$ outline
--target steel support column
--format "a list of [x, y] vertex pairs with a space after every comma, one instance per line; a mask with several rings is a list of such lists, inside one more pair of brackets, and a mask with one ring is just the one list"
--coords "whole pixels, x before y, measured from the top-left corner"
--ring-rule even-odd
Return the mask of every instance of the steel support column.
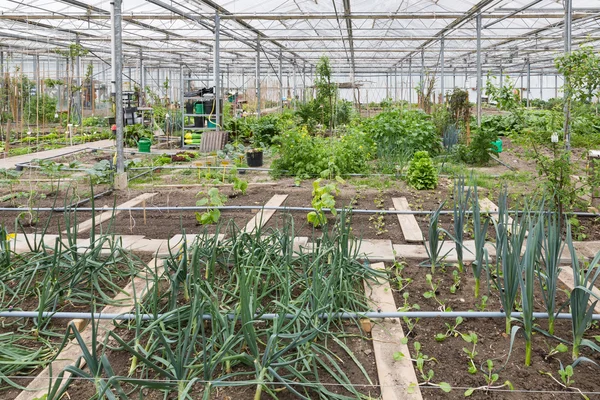
[[261, 117], [260, 116], [261, 112], [261, 84], [260, 79], [261, 81], [260, 72], [260, 50], [261, 52], [260, 43], [260, 35], [258, 35], [257, 40], [257, 45], [256, 68], [256, 95], [257, 103], [256, 110], [257, 116]]
[[408, 95], [409, 107], [413, 106], [412, 105], [412, 91], [413, 87], [412, 78], [412, 57], [409, 58], [409, 63], [408, 72], [409, 76]]
[[215, 122], [216, 130], [219, 131], [222, 127], [221, 105], [222, 95], [221, 91], [220, 72], [220, 17], [218, 13], [216, 13], [214, 19], [215, 24], [214, 33], [215, 40], [214, 47], [214, 59], [213, 70], [215, 105]]
[[283, 98], [284, 98], [283, 77], [283, 67], [282, 52], [280, 49], [279, 56], [279, 63], [278, 68], [279, 84], [280, 88], [279, 93], [279, 102], [281, 110], [282, 114], [283, 113], [284, 107], [284, 103]]
[[122, 84], [123, 80], [122, 73], [123, 64], [122, 41], [122, 14], [121, 12], [122, 0], [113, 0], [111, 3], [112, 30], [112, 50], [113, 54], [112, 65], [114, 96], [115, 101], [116, 133], [117, 163], [116, 164], [117, 174], [125, 174], [123, 139], [123, 108], [122, 99], [123, 95]]
[[477, 83], [476, 87], [477, 91], [477, 125], [481, 127], [482, 107], [482, 75], [481, 52], [481, 40], [482, 20], [481, 13], [478, 13], [476, 18], [477, 36], [477, 52], [476, 56], [477, 70]]
[[444, 46], [444, 37], [443, 34], [440, 40], [440, 79], [441, 103], [444, 104], [445, 100], [445, 73]]
[[[565, 86], [564, 95], [564, 134], [565, 146], [567, 150], [570, 150], [570, 120], [571, 116], [570, 103], [570, 98], [571, 94], [568, 88], [569, 83], [567, 77], [564, 77], [564, 88]], [[564, 0], [565, 15], [564, 16], [564, 53], [567, 54], [571, 53], [572, 11], [572, 0]]]
[[531, 65], [529, 61], [529, 59], [527, 59], [527, 96], [526, 107], [529, 108], [530, 106], [530, 101], [531, 83]]

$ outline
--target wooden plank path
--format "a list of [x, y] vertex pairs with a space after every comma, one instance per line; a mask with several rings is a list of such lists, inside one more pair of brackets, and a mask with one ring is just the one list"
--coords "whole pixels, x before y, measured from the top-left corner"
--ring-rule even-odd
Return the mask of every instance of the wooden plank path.
[[[258, 228], [263, 227], [270, 219], [274, 215], [277, 210], [273, 209], [265, 209], [263, 208], [247, 223], [243, 230], [245, 232], [249, 233], [254, 231]], [[277, 194], [272, 197], [263, 207], [279, 207], [287, 199], [288, 195], [286, 194]]]
[[[30, 382], [26, 389], [19, 394], [15, 400], [34, 400], [37, 398], [42, 398], [47, 392], [49, 385], [55, 383], [57, 375], [66, 367], [75, 363], [75, 361], [82, 355], [80, 344], [74, 339], [66, 345], [61, 352], [51, 364], [52, 376], [50, 376], [50, 366], [46, 367], [37, 377]], [[154, 280], [145, 276], [138, 276], [132, 281], [118, 294], [112, 299], [116, 302], [125, 303], [120, 305], [111, 305], [104, 307], [101, 314], [121, 314], [131, 312], [135, 302], [142, 298], [153, 289], [154, 284]], [[116, 328], [112, 320], [100, 320], [96, 323], [98, 344], [102, 342], [107, 334]], [[91, 347], [93, 333], [91, 323], [81, 332], [82, 338], [89, 350]], [[153, 259], [148, 263], [149, 269], [154, 270], [156, 261], [160, 264], [160, 260]], [[157, 272], [161, 275], [162, 265]], [[68, 378], [69, 374], [65, 373], [64, 380]]]
[[[401, 227], [402, 232], [406, 241], [410, 243], [415, 243], [413, 242], [422, 243], [424, 240], [424, 238], [421, 230], [414, 215], [410, 214], [396, 214]], [[404, 196], [399, 198], [392, 198], [394, 209], [398, 211], [411, 211], [407, 200]]]
[[[417, 377], [412, 363], [408, 346], [402, 342], [404, 335], [402, 327], [398, 318], [377, 319], [371, 329], [371, 334], [382, 400], [415, 400], [422, 399]], [[387, 279], [380, 279], [378, 283], [373, 284], [363, 283], [373, 309], [379, 309], [383, 312], [395, 312], [397, 309], [392, 292]], [[398, 351], [404, 354], [404, 358], [398, 362], [394, 359], [393, 354]], [[381, 270], [386, 268], [383, 263], [371, 264], [371, 268]]]
[[[116, 216], [123, 211], [109, 209], [105, 211], [101, 211], [101, 208], [95, 218], [91, 218], [77, 225], [78, 233], [87, 232], [85, 231], [91, 230], [92, 227], [99, 225], [106, 221], [110, 220], [114, 216]], [[134, 207], [142, 203], [156, 195], [156, 193], [144, 193], [128, 201], [117, 206], [116, 208], [125, 208]], [[64, 235], [67, 231], [63, 231]]]
[[84, 143], [76, 145], [33, 153], [18, 156], [8, 157], [0, 160], [0, 168], [9, 169], [15, 168], [16, 165], [30, 162], [35, 159], [38, 159], [54, 157], [58, 157], [77, 151], [83, 151], [87, 149], [95, 149], [108, 148], [114, 146], [115, 141], [108, 139], [94, 142]]

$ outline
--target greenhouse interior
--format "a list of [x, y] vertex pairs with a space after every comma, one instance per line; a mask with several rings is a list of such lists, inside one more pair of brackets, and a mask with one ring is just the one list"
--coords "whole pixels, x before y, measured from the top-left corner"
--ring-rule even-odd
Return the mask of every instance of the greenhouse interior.
[[0, 400], [332, 399], [600, 399], [600, 2], [591, 0], [1, 0], [0, 11]]

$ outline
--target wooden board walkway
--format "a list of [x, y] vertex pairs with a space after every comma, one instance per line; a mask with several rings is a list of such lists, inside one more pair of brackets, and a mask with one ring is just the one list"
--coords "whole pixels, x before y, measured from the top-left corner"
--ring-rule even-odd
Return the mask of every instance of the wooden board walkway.
[[[397, 214], [398, 219], [403, 234], [406, 241], [410, 243], [422, 243], [424, 239], [422, 232], [420, 228], [414, 215], [410, 214]], [[400, 198], [392, 198], [394, 209], [398, 211], [411, 211], [407, 200], [404, 196]]]
[[0, 160], [0, 168], [7, 169], [15, 168], [16, 165], [30, 162], [35, 159], [41, 159], [45, 158], [58, 157], [77, 151], [83, 151], [87, 149], [97, 149], [108, 148], [114, 146], [115, 141], [109, 139], [86, 143], [55, 149], [49, 150], [17, 156], [9, 157]]
[[[408, 345], [402, 342], [404, 335], [400, 321], [397, 317], [375, 320], [371, 330], [371, 334], [382, 400], [415, 400], [422, 399], [417, 377], [410, 356]], [[383, 312], [395, 312], [397, 309], [392, 292], [387, 279], [381, 279], [377, 284], [370, 284], [364, 283], [365, 291], [374, 310], [379, 309]], [[405, 354], [403, 359], [396, 361], [393, 356], [396, 351]], [[372, 269], [385, 269], [384, 263], [371, 264]]]

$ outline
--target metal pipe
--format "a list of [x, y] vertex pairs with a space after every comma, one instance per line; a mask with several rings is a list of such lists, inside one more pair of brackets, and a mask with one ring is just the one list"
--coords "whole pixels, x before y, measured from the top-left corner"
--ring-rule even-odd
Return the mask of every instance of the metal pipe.
[[[347, 312], [325, 313], [319, 314], [319, 317], [323, 319], [335, 318], [344, 319], [360, 319], [365, 318], [374, 319], [397, 318], [455, 318], [459, 317], [466, 318], [506, 318], [506, 314], [502, 312], [458, 311], [447, 312], [437, 311], [416, 311], [394, 312], [374, 312]], [[122, 320], [132, 320], [139, 319], [145, 321], [155, 320], [166, 316], [169, 314], [146, 314], [124, 313], [120, 314], [112, 313], [68, 312], [48, 312], [28, 311], [4, 311], [0, 313], [0, 318], [33, 318], [68, 319]], [[272, 320], [283, 317], [289, 319], [294, 318], [298, 315], [288, 313], [284, 314], [267, 313], [263, 314], [255, 314], [253, 320]], [[534, 312], [533, 317], [537, 319], [548, 319], [550, 314], [542, 312]], [[569, 313], [554, 314], [556, 319], [562, 319], [571, 320], [573, 316]], [[517, 318], [522, 316], [522, 312], [512, 312], [510, 317]], [[211, 314], [202, 314], [201, 318], [204, 320], [212, 320]], [[592, 320], [600, 320], [600, 314], [592, 314]], [[236, 318], [234, 313], [226, 314], [230, 320]]]
[[[108, 211], [201, 211], [209, 209], [230, 210], [256, 210], [258, 209], [265, 210], [298, 211], [305, 212], [314, 211], [317, 209], [310, 207], [263, 206], [251, 205], [246, 206], [183, 206], [179, 207], [175, 206], [158, 206], [136, 207], [118, 207], [106, 209]], [[344, 211], [354, 214], [417, 215], [429, 215], [436, 210], [397, 210], [363, 209], [336, 208], [337, 213]], [[570, 212], [564, 214], [585, 217], [600, 217], [600, 213], [580, 212]], [[32, 208], [35, 212], [67, 211], [67, 208], [38, 207], [40, 208]], [[104, 209], [86, 207], [74, 209], [69, 211], [87, 212], [96, 211], [104, 211]], [[0, 212], [22, 212], [24, 208], [17, 208], [5, 207], [0, 209]], [[454, 210], [441, 210], [439, 215], [453, 215]], [[532, 211], [531, 214], [556, 214], [552, 211]], [[516, 214], [520, 215], [526, 213], [523, 211], [507, 211], [512, 215]], [[486, 214], [494, 215], [500, 213], [497, 211], [487, 211]], [[324, 207], [321, 211], [329, 212], [332, 210]], [[471, 215], [473, 211], [467, 210], [466, 214]]]

